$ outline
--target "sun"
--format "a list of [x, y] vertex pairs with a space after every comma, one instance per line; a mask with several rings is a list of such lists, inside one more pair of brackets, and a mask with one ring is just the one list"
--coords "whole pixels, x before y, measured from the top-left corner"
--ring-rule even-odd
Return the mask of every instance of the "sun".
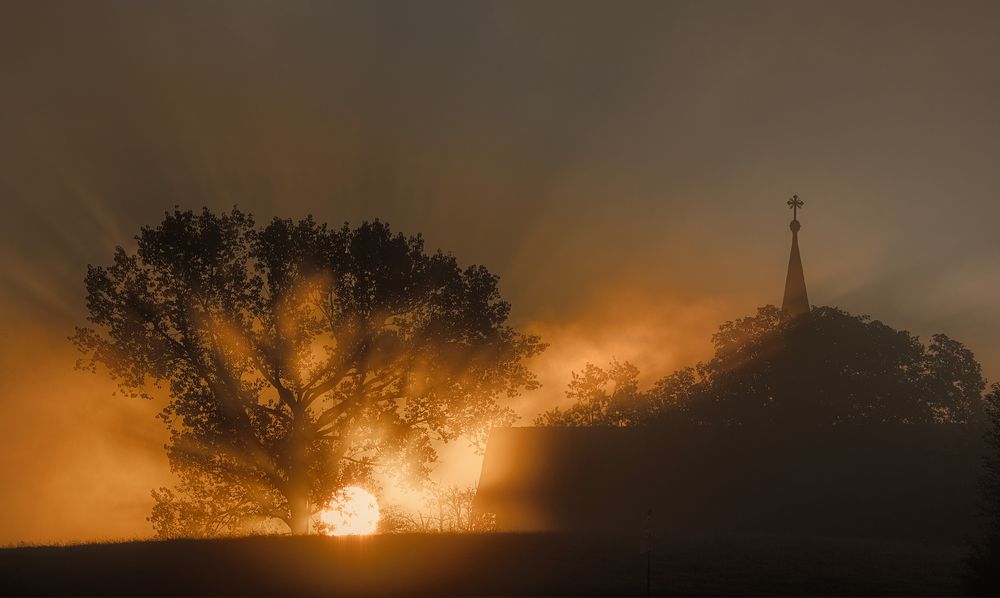
[[377, 500], [374, 495], [363, 488], [356, 486], [349, 486], [337, 491], [328, 507], [320, 513], [320, 519], [326, 525], [328, 534], [333, 536], [364, 535], [375, 533], [380, 517], [380, 512]]

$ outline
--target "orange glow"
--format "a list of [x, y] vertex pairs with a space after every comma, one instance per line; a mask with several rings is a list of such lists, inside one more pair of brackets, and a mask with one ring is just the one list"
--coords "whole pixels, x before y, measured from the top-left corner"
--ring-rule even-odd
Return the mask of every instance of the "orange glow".
[[327, 526], [326, 533], [335, 536], [358, 535], [367, 535], [375, 532], [380, 518], [380, 512], [377, 500], [374, 495], [361, 487], [349, 486], [337, 492], [329, 507], [320, 513], [320, 519]]

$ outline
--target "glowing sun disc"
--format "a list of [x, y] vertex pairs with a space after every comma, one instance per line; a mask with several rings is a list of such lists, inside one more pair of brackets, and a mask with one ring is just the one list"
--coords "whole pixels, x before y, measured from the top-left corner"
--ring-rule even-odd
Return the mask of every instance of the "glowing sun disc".
[[327, 533], [334, 536], [361, 535], [371, 534], [375, 532], [380, 518], [380, 513], [377, 500], [369, 491], [357, 486], [349, 486], [338, 491], [328, 507], [320, 513], [320, 519], [327, 527]]

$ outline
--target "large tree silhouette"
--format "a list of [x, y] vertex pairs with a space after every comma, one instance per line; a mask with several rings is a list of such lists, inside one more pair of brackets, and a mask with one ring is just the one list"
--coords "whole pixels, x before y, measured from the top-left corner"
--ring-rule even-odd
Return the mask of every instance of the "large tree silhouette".
[[[589, 365], [582, 376], [574, 376], [569, 395], [576, 402], [567, 410], [552, 410], [535, 421], [541, 425], [642, 425], [679, 420], [712, 425], [772, 424], [919, 423], [982, 423], [984, 384], [980, 366], [971, 351], [943, 334], [933, 335], [926, 346], [908, 332], [897, 330], [865, 316], [855, 316], [833, 307], [819, 307], [793, 318], [774, 306], [764, 306], [751, 316], [722, 324], [712, 339], [715, 349], [713, 357], [693, 368], [680, 370], [658, 381], [650, 390], [639, 390], [634, 382], [639, 374], [630, 366], [613, 363], [607, 371]], [[622, 367], [631, 372], [633, 381], [606, 395], [603, 388]], [[605, 378], [593, 375], [592, 370], [605, 373]]]
[[435, 456], [431, 440], [482, 435], [491, 424], [511, 421], [512, 413], [498, 400], [537, 385], [523, 360], [544, 348], [536, 337], [523, 335], [506, 324], [510, 306], [500, 297], [495, 276], [479, 265], [461, 269], [452, 255], [425, 252], [421, 236], [405, 237], [379, 221], [333, 230], [309, 217], [298, 222], [276, 219], [260, 229], [243, 211], [215, 214], [206, 209], [198, 214], [183, 210], [167, 214], [160, 225], [141, 229], [134, 254], [117, 247], [112, 266], [88, 268], [86, 283], [90, 328], [79, 328], [74, 338], [88, 369], [103, 363], [126, 393], [149, 398], [152, 387], [163, 387], [170, 399], [161, 416], [171, 429], [168, 459], [180, 483], [154, 492], [156, 503], [151, 519], [160, 535], [223, 533], [237, 531], [249, 521], [281, 520], [296, 534], [309, 533], [311, 516], [343, 485], [368, 475], [375, 465], [389, 458], [421, 475]]

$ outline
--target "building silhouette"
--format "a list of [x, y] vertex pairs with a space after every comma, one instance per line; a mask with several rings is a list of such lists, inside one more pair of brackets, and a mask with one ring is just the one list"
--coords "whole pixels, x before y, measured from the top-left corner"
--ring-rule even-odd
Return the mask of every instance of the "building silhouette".
[[[680, 420], [643, 427], [519, 427], [494, 429], [489, 437], [473, 510], [493, 514], [499, 531], [642, 534], [650, 519], [660, 537], [744, 534], [858, 538], [962, 544], [975, 532], [979, 461], [983, 448], [981, 436], [967, 424], [864, 423], [837, 425], [695, 425]], [[787, 202], [793, 211], [791, 247], [782, 307], [789, 314], [800, 317], [810, 311], [799, 247], [797, 211], [803, 204], [796, 195]]]
[[494, 429], [490, 434], [474, 505], [475, 512], [494, 514], [497, 531], [620, 534], [642, 535], [648, 513], [659, 538], [747, 535], [846, 538], [963, 544], [977, 529], [977, 487], [982, 440], [962, 424], [873, 424], [834, 426], [679, 426], [626, 428], [602, 427], [515, 427]]

